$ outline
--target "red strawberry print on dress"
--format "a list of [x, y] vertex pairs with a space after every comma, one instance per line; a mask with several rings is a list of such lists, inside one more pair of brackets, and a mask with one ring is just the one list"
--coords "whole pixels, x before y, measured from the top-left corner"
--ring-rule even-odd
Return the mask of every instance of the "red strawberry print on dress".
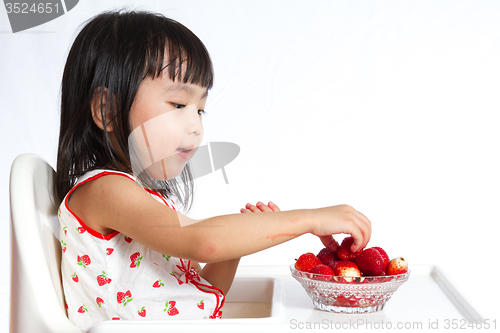
[[165, 285], [164, 284], [164, 283], [161, 282], [161, 279], [160, 279], [156, 281], [155, 281], [153, 285], [152, 284], [153, 288], [159, 288]]
[[79, 312], [77, 313], [84, 313], [88, 311], [88, 309], [84, 306], [86, 305], [82, 305], [77, 311]]
[[[65, 236], [67, 236], [67, 226], [65, 226], [64, 228], [63, 226], [63, 231]], [[60, 212], [59, 213], [60, 215]]]
[[96, 280], [97, 280], [98, 285], [101, 286], [108, 284], [113, 280], [109, 278], [108, 279], [106, 272], [104, 271], [102, 271], [102, 274], [97, 276]]
[[131, 243], [133, 239], [127, 236], [124, 236], [124, 238], [127, 243]]
[[105, 304], [104, 300], [100, 297], [97, 297], [96, 299], [96, 303], [100, 308], [102, 304]]
[[138, 315], [142, 317], [146, 317], [146, 313], [145, 306], [144, 306], [139, 310], [137, 311]]
[[204, 301], [202, 300], [198, 303], [197, 304], [198, 308], [203, 310], [204, 308]]
[[89, 256], [88, 255], [85, 255], [81, 256], [77, 256], [77, 264], [84, 267], [85, 268], [89, 265], [91, 264], [91, 260]]
[[130, 302], [133, 300], [130, 290], [128, 290], [124, 293], [125, 292], [118, 292], [117, 295], [117, 301], [119, 304], [123, 304], [123, 306], [125, 306]]
[[85, 233], [86, 229], [83, 227], [76, 227], [75, 229], [77, 230], [79, 234], [81, 234]]
[[141, 259], [144, 257], [140, 256], [140, 252], [136, 252], [130, 256], [131, 264], [130, 263], [130, 268], [132, 268], [139, 267]]
[[106, 251], [106, 255], [111, 255], [113, 253], [114, 249], [112, 248], [107, 248]]
[[73, 281], [77, 283], [79, 281], [78, 274], [77, 276], [76, 272], [72, 275], [71, 276]]
[[65, 253], [67, 248], [66, 246], [68, 245], [62, 240], [61, 241], [61, 245], [63, 253]]
[[164, 312], [166, 311], [169, 316], [174, 316], [179, 314], [179, 312], [177, 308], [175, 307], [176, 303], [176, 301], [167, 301], [165, 304], [165, 309], [163, 310]]

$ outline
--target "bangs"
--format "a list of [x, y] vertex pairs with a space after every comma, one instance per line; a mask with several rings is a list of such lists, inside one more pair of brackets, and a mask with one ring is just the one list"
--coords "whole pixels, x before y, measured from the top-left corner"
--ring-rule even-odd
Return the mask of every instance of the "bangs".
[[147, 41], [146, 66], [144, 74], [144, 78], [149, 77], [153, 79], [158, 77], [162, 72], [167, 73], [169, 78], [174, 81], [199, 85], [210, 90], [213, 85], [213, 69], [211, 60], [207, 50], [199, 38], [188, 29], [180, 24], [167, 18], [163, 18], [159, 27], [151, 27], [154, 29], [149, 29], [149, 35]]

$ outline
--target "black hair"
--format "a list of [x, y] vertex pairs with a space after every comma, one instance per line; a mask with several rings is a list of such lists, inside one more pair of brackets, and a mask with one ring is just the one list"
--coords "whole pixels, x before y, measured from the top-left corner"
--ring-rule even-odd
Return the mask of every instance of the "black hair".
[[[213, 67], [208, 51], [198, 37], [183, 25], [160, 14], [141, 11], [118, 10], [102, 13], [88, 20], [77, 36], [69, 52], [63, 75], [61, 89], [61, 112], [59, 144], [58, 148], [56, 186], [59, 198], [64, 198], [80, 176], [91, 170], [104, 168], [131, 173], [128, 140], [131, 130], [129, 119], [130, 109], [141, 82], [148, 77], [155, 79], [162, 73], [167, 73], [171, 80], [200, 85], [210, 90], [213, 84]], [[175, 195], [185, 208], [190, 199], [192, 205], [193, 185], [192, 175], [189, 162], [180, 175], [183, 185], [184, 199], [180, 193], [180, 185], [175, 178], [153, 185], [165, 196]], [[97, 92], [102, 103], [105, 92], [107, 102], [100, 108], [104, 126], [111, 122], [121, 152], [115, 150], [106, 130], [101, 130], [93, 121], [91, 108]]]

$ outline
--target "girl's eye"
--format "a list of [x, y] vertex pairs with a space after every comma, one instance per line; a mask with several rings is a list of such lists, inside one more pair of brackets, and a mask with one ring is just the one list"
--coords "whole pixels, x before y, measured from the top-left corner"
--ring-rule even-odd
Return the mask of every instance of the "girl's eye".
[[198, 110], [198, 112], [201, 116], [201, 114], [205, 114], [207, 113], [203, 110]]
[[181, 104], [172, 103], [172, 107], [173, 106], [178, 109], [181, 109], [185, 107], [185, 105]]

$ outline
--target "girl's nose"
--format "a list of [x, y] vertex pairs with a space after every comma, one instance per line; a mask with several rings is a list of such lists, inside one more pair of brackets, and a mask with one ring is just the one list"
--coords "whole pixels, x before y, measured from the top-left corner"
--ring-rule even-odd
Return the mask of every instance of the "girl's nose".
[[202, 120], [198, 112], [196, 105], [191, 105], [190, 109], [188, 113], [189, 114], [188, 118], [188, 134], [193, 134], [196, 136], [202, 134], [203, 132]]

